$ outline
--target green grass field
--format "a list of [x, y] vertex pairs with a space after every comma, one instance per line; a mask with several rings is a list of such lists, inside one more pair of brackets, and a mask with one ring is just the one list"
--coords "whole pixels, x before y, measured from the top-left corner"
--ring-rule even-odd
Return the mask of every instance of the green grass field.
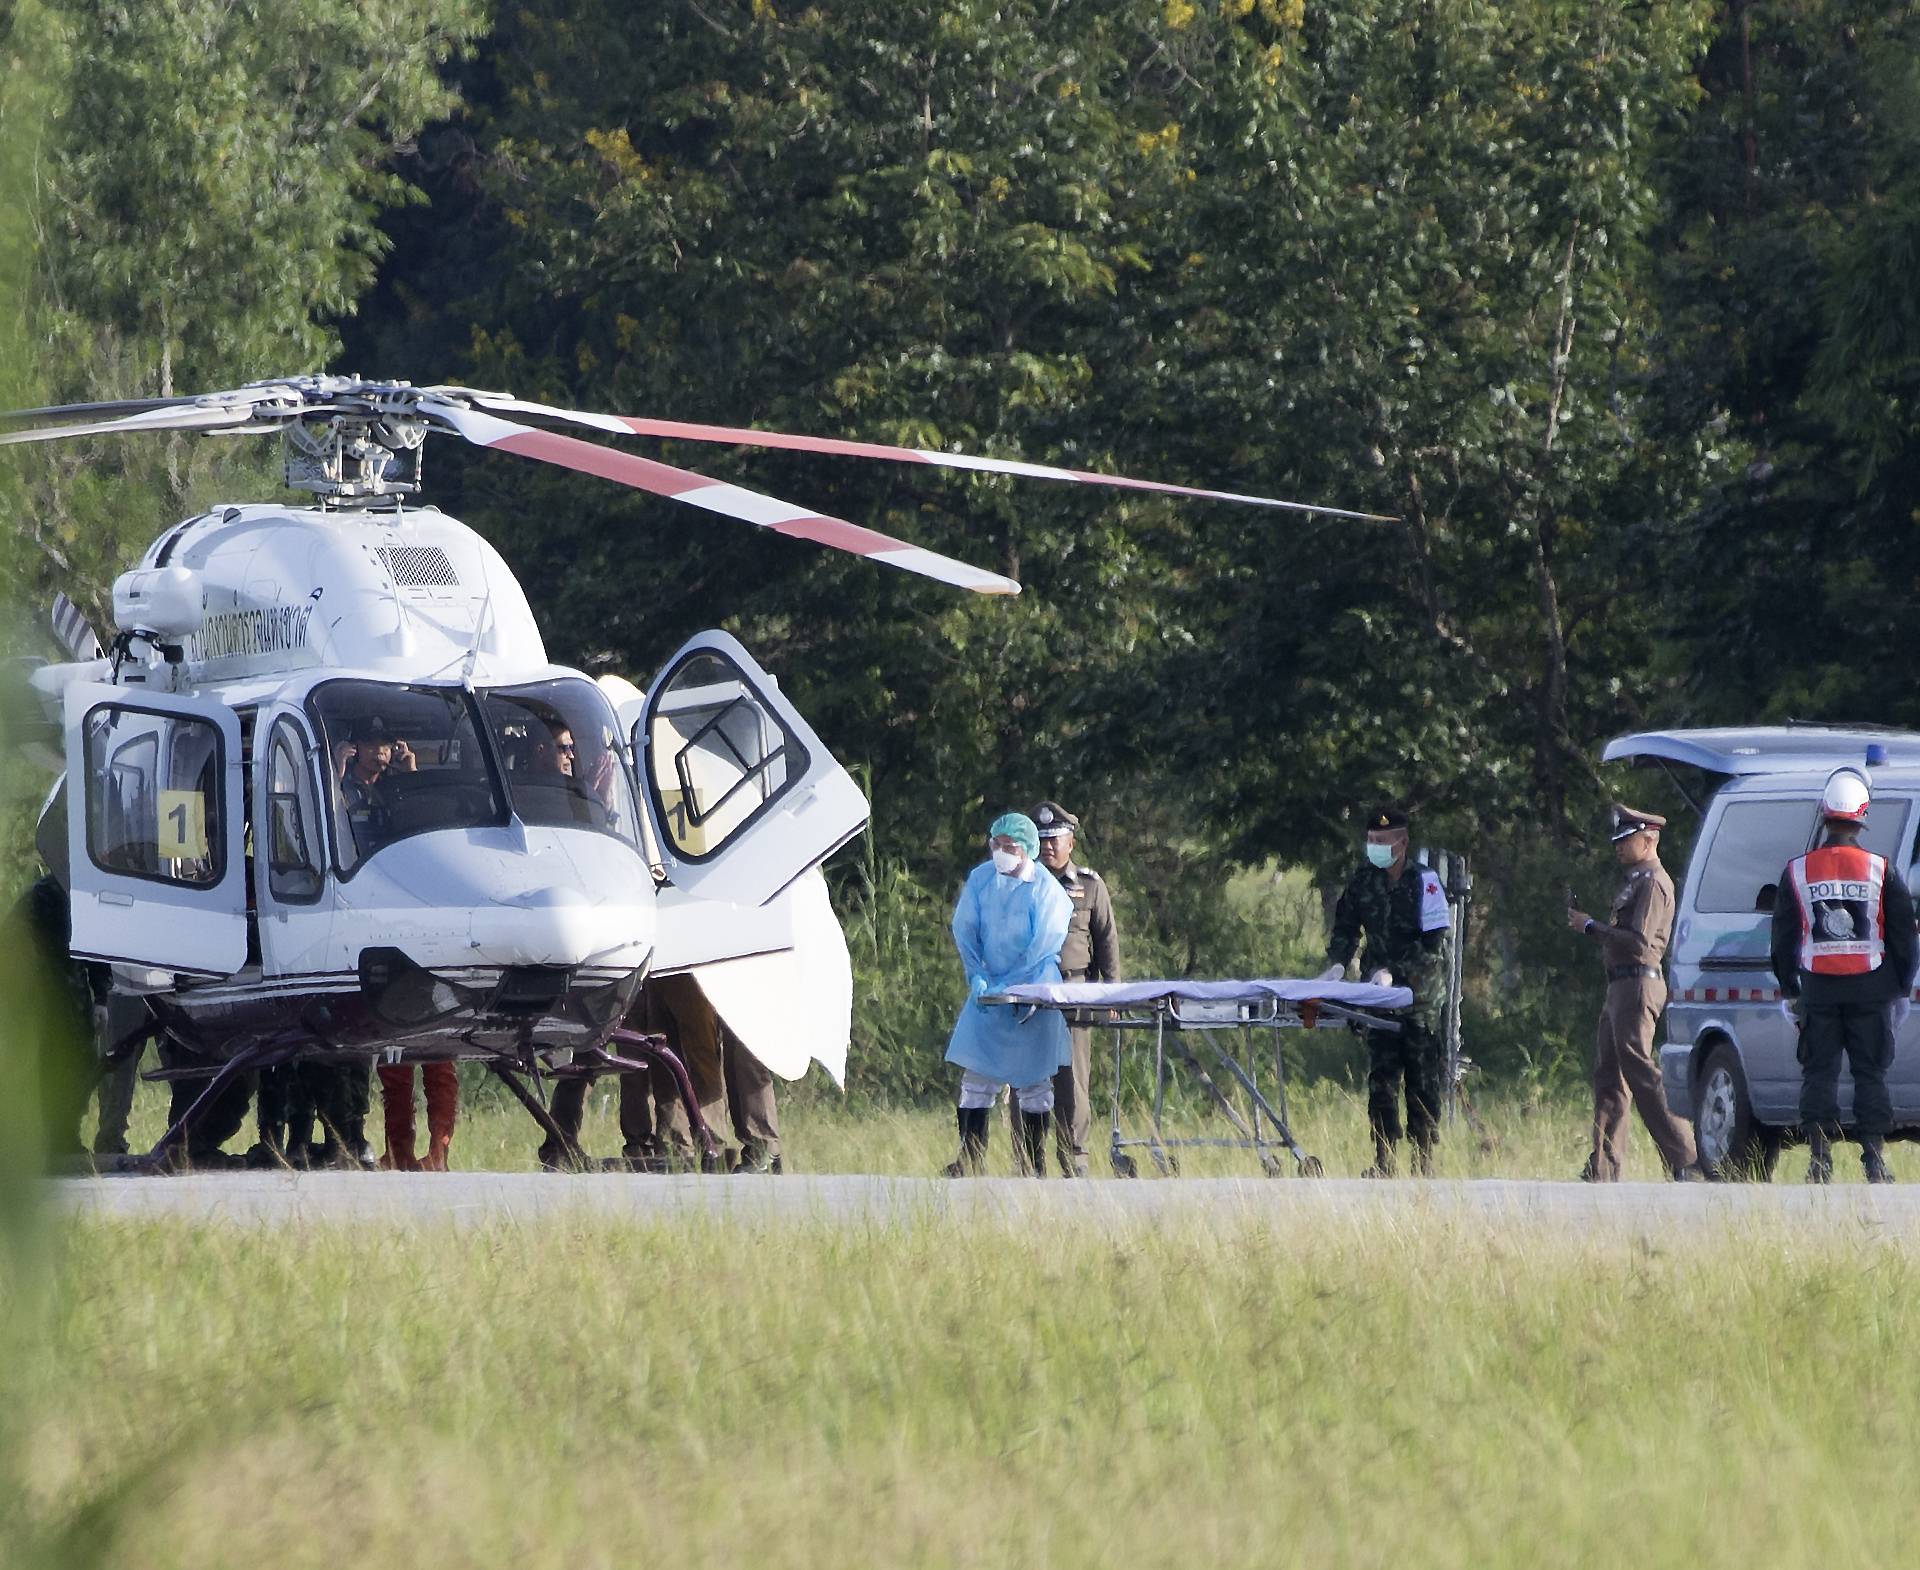
[[[1920, 1256], [1903, 1238], [1778, 1220], [1720, 1232], [1485, 1226], [1416, 1206], [1343, 1218], [1220, 1213], [1082, 1224], [911, 1214], [869, 1221], [700, 1219], [293, 1228], [88, 1221], [57, 1226], [0, 1275], [0, 1564], [54, 1566], [637, 1566], [1385, 1566], [1731, 1565], [1882, 1560], [1904, 1548], [1917, 1510], [1894, 1472], [1920, 1423], [1920, 1385], [1905, 1374], [1920, 1338]], [[947, 1113], [854, 1116], [809, 1093], [787, 1109], [793, 1168], [925, 1174], [950, 1154]], [[1583, 1150], [1578, 1106], [1489, 1105], [1486, 1142], [1457, 1131], [1443, 1160], [1447, 1174], [1567, 1176]], [[1365, 1162], [1362, 1102], [1326, 1085], [1296, 1098], [1299, 1134], [1341, 1174]], [[478, 1096], [454, 1148], [462, 1166], [526, 1169], [534, 1141], [522, 1113]], [[1187, 1171], [1252, 1171], [1242, 1153], [1194, 1155]], [[614, 1148], [611, 1104], [596, 1095], [591, 1143]], [[137, 1119], [151, 1133], [161, 1108], [149, 1086]], [[1656, 1176], [1643, 1136], [1636, 1135], [1636, 1176]]]
[[[28, 1346], [6, 1359], [10, 1563], [172, 1566], [1088, 1565], [1707, 1565], [1871, 1562], [1904, 1546], [1916, 1509], [1895, 1473], [1920, 1421], [1920, 1386], [1907, 1373], [1920, 1331], [1920, 1265], [1905, 1244], [1781, 1229], [1675, 1239], [1479, 1232], [1411, 1211], [1396, 1222], [1265, 1224], [1238, 1213], [1208, 1224], [1017, 1228], [1006, 1222], [551, 1224], [376, 1231], [80, 1224], [58, 1238], [52, 1290], [13, 1305]], [[102, 1498], [75, 1537], [57, 1537], [62, 1520]]]

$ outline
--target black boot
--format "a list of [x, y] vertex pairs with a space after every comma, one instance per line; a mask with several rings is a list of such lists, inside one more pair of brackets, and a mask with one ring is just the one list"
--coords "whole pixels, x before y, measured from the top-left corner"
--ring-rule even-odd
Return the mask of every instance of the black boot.
[[1806, 1182], [1813, 1184], [1826, 1184], [1831, 1182], [1833, 1173], [1830, 1141], [1825, 1128], [1815, 1127], [1809, 1134], [1809, 1162], [1806, 1174]]
[[1870, 1184], [1892, 1184], [1895, 1180], [1884, 1159], [1884, 1141], [1880, 1135], [1861, 1136], [1861, 1160], [1866, 1181]]
[[1047, 1112], [1027, 1112], [1023, 1110], [1021, 1114], [1021, 1134], [1023, 1157], [1023, 1175], [1044, 1178], [1046, 1174], [1046, 1150], [1052, 1115]]
[[944, 1169], [944, 1175], [951, 1178], [979, 1176], [983, 1173], [988, 1138], [989, 1108], [957, 1108], [956, 1116], [960, 1145], [958, 1158]]
[[1374, 1165], [1364, 1170], [1360, 1176], [1370, 1179], [1391, 1179], [1397, 1175], [1396, 1141], [1380, 1136], [1375, 1136], [1376, 1157]]

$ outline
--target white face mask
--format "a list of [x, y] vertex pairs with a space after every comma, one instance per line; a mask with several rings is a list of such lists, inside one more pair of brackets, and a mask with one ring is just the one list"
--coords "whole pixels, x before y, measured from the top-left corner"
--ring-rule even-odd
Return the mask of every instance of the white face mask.
[[1395, 849], [1392, 845], [1368, 842], [1366, 846], [1366, 855], [1369, 862], [1377, 868], [1386, 869], [1392, 865], [1395, 855]]
[[998, 873], [1007, 876], [1012, 876], [1017, 872], [1022, 862], [1022, 858], [1019, 853], [995, 848], [991, 853], [993, 863]]

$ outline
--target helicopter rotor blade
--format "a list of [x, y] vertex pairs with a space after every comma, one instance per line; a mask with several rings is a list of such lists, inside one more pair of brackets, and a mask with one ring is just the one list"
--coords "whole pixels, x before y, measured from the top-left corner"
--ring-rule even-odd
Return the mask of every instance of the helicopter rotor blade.
[[250, 403], [226, 407], [164, 407], [120, 418], [0, 433], [0, 445], [32, 443], [98, 435], [171, 430], [210, 430], [245, 427], [253, 417], [254, 411]]
[[483, 411], [428, 397], [419, 404], [419, 412], [480, 447], [501, 451], [589, 474], [822, 545], [871, 559], [951, 585], [982, 594], [1013, 595], [1021, 590], [1016, 581], [864, 527], [812, 511], [745, 488], [561, 434], [507, 421]]
[[123, 399], [12, 410], [0, 412], [0, 420], [40, 419], [84, 415], [121, 415], [145, 412], [159, 408], [191, 406], [203, 402], [201, 396], [183, 396]]
[[1009, 459], [987, 458], [932, 449], [918, 449], [854, 440], [816, 437], [744, 428], [573, 411], [508, 396], [460, 389], [460, 395], [482, 407], [544, 416], [610, 432], [927, 465], [946, 469], [1076, 483], [1279, 509], [1358, 521], [1398, 523], [1394, 517], [1251, 494], [1216, 490]]
[[63, 591], [56, 594], [49, 613], [49, 628], [55, 640], [74, 662], [85, 662], [101, 658], [104, 652], [97, 635], [80, 610]]

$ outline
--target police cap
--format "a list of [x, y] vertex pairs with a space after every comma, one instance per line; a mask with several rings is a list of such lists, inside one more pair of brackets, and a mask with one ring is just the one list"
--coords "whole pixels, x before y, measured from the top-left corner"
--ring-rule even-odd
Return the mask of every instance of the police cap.
[[1053, 801], [1041, 801], [1034, 810], [1032, 816], [1042, 840], [1057, 838], [1074, 833], [1080, 824], [1078, 818]]
[[1389, 806], [1380, 806], [1369, 813], [1365, 825], [1367, 832], [1381, 832], [1398, 829], [1403, 830], [1409, 826], [1408, 814], [1400, 808]]
[[1609, 837], [1614, 843], [1648, 829], [1663, 829], [1668, 822], [1663, 816], [1631, 808], [1622, 803], [1616, 802], [1612, 804], [1609, 823]]

